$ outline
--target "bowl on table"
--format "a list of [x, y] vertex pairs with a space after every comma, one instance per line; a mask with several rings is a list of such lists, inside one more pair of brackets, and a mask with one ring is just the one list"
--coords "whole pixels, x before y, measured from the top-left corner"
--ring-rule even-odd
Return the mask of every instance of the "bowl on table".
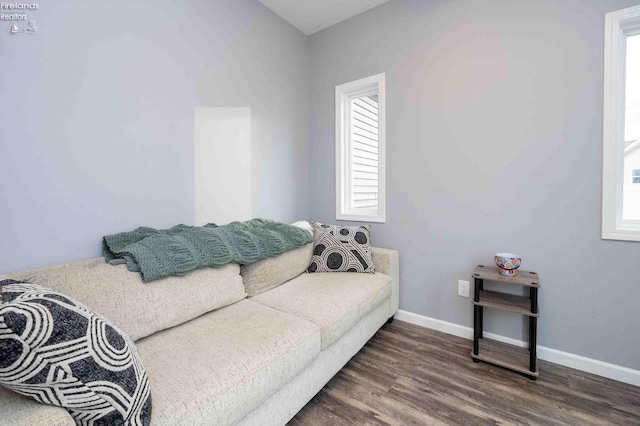
[[512, 253], [496, 253], [494, 259], [497, 266], [500, 274], [506, 276], [517, 276], [517, 271], [521, 264], [521, 258], [519, 255]]

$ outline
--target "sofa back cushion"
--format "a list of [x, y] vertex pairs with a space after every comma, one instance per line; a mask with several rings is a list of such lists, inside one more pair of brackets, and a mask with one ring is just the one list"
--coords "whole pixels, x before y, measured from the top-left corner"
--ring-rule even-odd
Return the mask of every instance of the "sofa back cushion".
[[208, 268], [198, 269], [180, 277], [170, 277], [150, 283], [143, 283], [139, 273], [127, 271], [126, 265], [112, 265], [105, 263], [104, 257], [40, 269], [17, 272], [8, 276], [13, 279], [31, 282], [67, 294], [111, 321], [135, 341], [158, 331], [184, 323], [205, 313], [234, 303], [246, 297], [238, 264], [229, 264], [218, 269]]
[[243, 282], [248, 296], [255, 296], [280, 285], [304, 272], [308, 266], [312, 254], [313, 244], [309, 243], [304, 246], [286, 252], [280, 255], [249, 264], [241, 266], [241, 273]]

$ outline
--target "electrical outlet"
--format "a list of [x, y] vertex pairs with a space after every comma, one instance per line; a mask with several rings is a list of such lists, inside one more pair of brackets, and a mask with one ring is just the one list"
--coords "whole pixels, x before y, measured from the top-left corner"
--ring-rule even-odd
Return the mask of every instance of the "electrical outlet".
[[459, 280], [458, 283], [458, 295], [464, 297], [469, 297], [470, 293], [469, 294], [470, 288], [470, 283], [469, 281]]

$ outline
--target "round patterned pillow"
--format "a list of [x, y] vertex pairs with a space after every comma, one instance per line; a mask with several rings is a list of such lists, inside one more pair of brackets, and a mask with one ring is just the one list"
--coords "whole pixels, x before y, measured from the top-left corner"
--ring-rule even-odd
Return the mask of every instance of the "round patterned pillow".
[[352, 226], [345, 226], [329, 225], [316, 222], [311, 222], [314, 233], [314, 241], [313, 254], [307, 272], [363, 272], [372, 273], [376, 271], [371, 258], [370, 225]]
[[62, 294], [38, 285], [11, 280], [0, 281], [2, 300], [0, 307], [0, 384], [18, 393], [31, 397], [39, 402], [64, 407], [79, 425], [124, 425], [149, 426], [151, 418], [151, 398], [148, 378], [134, 344], [127, 336], [108, 321], [81, 304]]

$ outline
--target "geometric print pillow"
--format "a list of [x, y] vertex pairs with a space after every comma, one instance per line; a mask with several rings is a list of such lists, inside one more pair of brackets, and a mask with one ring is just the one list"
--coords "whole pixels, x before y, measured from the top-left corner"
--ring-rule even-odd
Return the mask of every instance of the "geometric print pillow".
[[38, 285], [12, 280], [2, 280], [0, 284], [2, 300], [0, 306], [0, 384], [18, 393], [31, 397], [39, 402], [64, 407], [79, 425], [124, 425], [149, 426], [151, 419], [151, 398], [148, 378], [134, 344], [127, 336], [110, 323], [81, 304], [62, 294]]
[[314, 241], [313, 254], [307, 272], [360, 272], [375, 273], [375, 268], [371, 256], [370, 225], [352, 226], [345, 226], [329, 225], [316, 222], [311, 222], [314, 233]]

